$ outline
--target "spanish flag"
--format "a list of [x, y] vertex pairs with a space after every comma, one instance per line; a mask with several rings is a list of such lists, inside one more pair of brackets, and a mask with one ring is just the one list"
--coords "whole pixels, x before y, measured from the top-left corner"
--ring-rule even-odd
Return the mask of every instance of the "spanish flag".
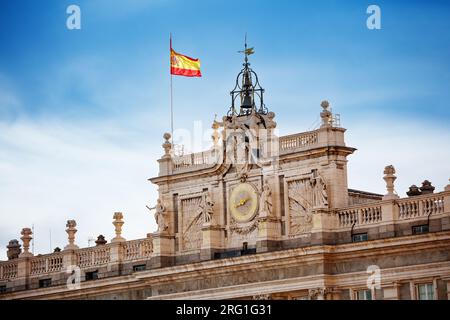
[[196, 59], [180, 54], [176, 52], [172, 49], [172, 42], [170, 38], [170, 57], [171, 75], [177, 75], [191, 77], [201, 77], [200, 64], [200, 60]]

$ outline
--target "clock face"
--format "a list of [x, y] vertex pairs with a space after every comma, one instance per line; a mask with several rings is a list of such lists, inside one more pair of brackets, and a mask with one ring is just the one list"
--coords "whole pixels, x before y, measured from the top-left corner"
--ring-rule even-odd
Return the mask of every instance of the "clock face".
[[230, 195], [229, 202], [230, 212], [234, 219], [238, 222], [246, 222], [251, 220], [255, 215], [257, 211], [258, 201], [258, 195], [255, 189], [251, 184], [247, 183], [240, 183], [232, 190]]

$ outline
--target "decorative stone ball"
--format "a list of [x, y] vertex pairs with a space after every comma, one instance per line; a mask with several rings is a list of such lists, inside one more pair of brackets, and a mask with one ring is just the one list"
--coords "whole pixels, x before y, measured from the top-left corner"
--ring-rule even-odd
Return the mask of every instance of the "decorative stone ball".
[[321, 102], [321, 107], [325, 109], [327, 109], [329, 106], [329, 102], [326, 100], [325, 100]]
[[164, 133], [163, 138], [167, 141], [171, 138], [171, 134], [169, 133]]

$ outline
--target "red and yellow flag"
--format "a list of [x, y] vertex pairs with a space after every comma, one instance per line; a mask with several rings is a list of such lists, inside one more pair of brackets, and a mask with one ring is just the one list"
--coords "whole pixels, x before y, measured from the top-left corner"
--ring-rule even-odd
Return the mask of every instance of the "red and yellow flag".
[[171, 75], [177, 75], [191, 77], [201, 77], [200, 64], [200, 60], [196, 59], [180, 54], [176, 52], [172, 49], [171, 40], [170, 43], [170, 57]]

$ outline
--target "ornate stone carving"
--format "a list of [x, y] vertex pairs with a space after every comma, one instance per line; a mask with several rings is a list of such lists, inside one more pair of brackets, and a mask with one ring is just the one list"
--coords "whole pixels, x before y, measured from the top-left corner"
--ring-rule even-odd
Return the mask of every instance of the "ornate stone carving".
[[110, 241], [113, 242], [121, 242], [126, 240], [121, 236], [122, 231], [122, 227], [124, 223], [123, 219], [123, 215], [122, 212], [115, 212], [113, 216], [114, 221], [112, 222], [115, 227], [115, 232], [116, 236]]
[[325, 182], [321, 175], [316, 171], [313, 171], [312, 175], [310, 179], [311, 188], [313, 189], [313, 207], [316, 208], [321, 208], [328, 207], [328, 202], [327, 187]]
[[435, 187], [433, 186], [432, 185], [430, 181], [426, 180], [425, 179], [422, 183], [422, 186], [420, 188], [422, 194], [427, 194], [434, 193]]
[[170, 140], [171, 136], [171, 134], [169, 133], [164, 133], [163, 137], [165, 140], [165, 141], [162, 145], [163, 148], [165, 153], [163, 157], [163, 158], [167, 158], [171, 156], [172, 144], [169, 140]]
[[252, 298], [252, 300], [271, 300], [271, 294], [257, 294], [259, 295], [254, 295]]
[[155, 209], [155, 213], [154, 217], [158, 227], [157, 232], [161, 233], [162, 232], [166, 231], [168, 228], [168, 226], [166, 222], [166, 209], [162, 202], [163, 201], [159, 198], [158, 197], [156, 207], [150, 209]]
[[329, 102], [326, 100], [325, 100], [321, 102], [321, 106], [323, 109], [323, 110], [320, 114], [321, 120], [322, 118], [322, 123], [321, 127], [330, 127], [332, 123], [332, 115], [331, 111], [328, 110], [329, 106]]
[[222, 123], [216, 121], [217, 115], [216, 113], [212, 126], [213, 132], [211, 137], [213, 141], [213, 144], [214, 148], [217, 148], [219, 144], [220, 134], [218, 131]]
[[409, 191], [406, 192], [406, 194], [410, 197], [414, 196], [421, 195], [421, 191], [419, 189], [416, 185], [412, 185], [409, 187]]
[[182, 246], [183, 250], [189, 250], [198, 249], [201, 247], [202, 239], [202, 235], [201, 228], [204, 220], [202, 219], [203, 215], [203, 212], [199, 210], [202, 200], [202, 196], [198, 196], [190, 198], [181, 200], [182, 226]]
[[333, 291], [331, 288], [316, 288], [312, 289], [309, 289], [308, 295], [310, 300], [326, 300], [328, 295]]
[[268, 141], [267, 130], [272, 134], [272, 129], [276, 127], [276, 122], [272, 119], [276, 116], [272, 111], [265, 115], [253, 112], [244, 117], [237, 117], [236, 115], [225, 117], [223, 123], [225, 128], [226, 154], [229, 161], [234, 164], [238, 178], [245, 182], [252, 165], [263, 165], [271, 162], [266, 159], [261, 159], [265, 149], [267, 149], [263, 147]]
[[76, 226], [77, 225], [75, 220], [68, 220], [66, 224], [66, 231], [68, 235], [68, 240], [69, 244], [64, 248], [65, 250], [78, 249], [78, 247], [79, 246], [75, 245], [75, 235], [77, 231]]
[[105, 245], [107, 242], [108, 241], [104, 239], [106, 238], [102, 235], [99, 235], [97, 238], [96, 242], [95, 240], [96, 246], [98, 246]]
[[313, 215], [312, 210], [318, 208], [326, 208], [328, 205], [327, 189], [325, 181], [319, 173], [315, 170], [299, 179], [288, 182], [289, 222], [289, 228], [291, 236], [310, 232], [312, 225], [312, 219]]
[[399, 198], [394, 189], [394, 181], [395, 181], [397, 177], [395, 175], [395, 168], [391, 165], [389, 165], [385, 167], [384, 171], [384, 175], [383, 179], [385, 180], [386, 184], [387, 193], [383, 198], [383, 200], [386, 200]]
[[232, 233], [236, 233], [240, 235], [244, 235], [247, 236], [256, 230], [257, 230], [258, 225], [258, 221], [257, 219], [253, 219], [250, 221], [245, 223], [241, 223], [237, 224], [236, 221], [232, 218], [230, 225], [230, 230]]
[[267, 217], [272, 216], [273, 210], [273, 204], [272, 193], [271, 188], [267, 180], [265, 180], [263, 185], [261, 194], [260, 199], [259, 209], [260, 211], [260, 217]]
[[14, 240], [9, 241], [9, 243], [7, 246], [7, 256], [8, 260], [17, 259], [21, 253], [21, 246], [18, 241], [19, 240], [14, 239]]
[[214, 202], [212, 199], [210, 192], [208, 191], [203, 194], [202, 199], [202, 200], [199, 205], [198, 212], [203, 218], [203, 223], [206, 224], [215, 224], [214, 217], [213, 218], [214, 210]]

